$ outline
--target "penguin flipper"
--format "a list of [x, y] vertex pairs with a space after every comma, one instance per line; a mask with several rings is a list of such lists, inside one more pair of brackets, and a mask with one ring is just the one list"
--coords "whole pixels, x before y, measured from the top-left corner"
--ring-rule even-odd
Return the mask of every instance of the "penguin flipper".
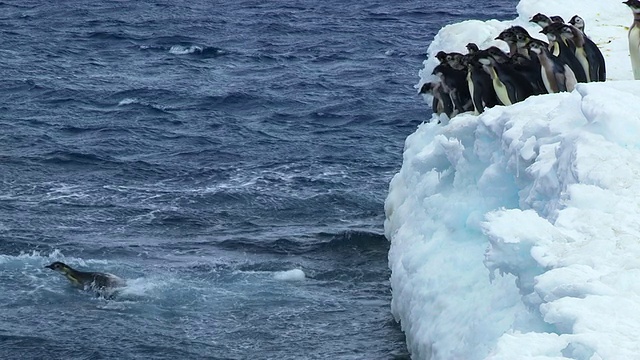
[[570, 92], [574, 90], [578, 82], [574, 73], [571, 69], [571, 68], [565, 65], [565, 71], [563, 75], [564, 77], [564, 85], [566, 89], [566, 91]]
[[[556, 83], [558, 88], [558, 92], [563, 92], [567, 91], [566, 80], [565, 74], [563, 73], [556, 73], [555, 75]], [[566, 64], [565, 67], [567, 67]]]

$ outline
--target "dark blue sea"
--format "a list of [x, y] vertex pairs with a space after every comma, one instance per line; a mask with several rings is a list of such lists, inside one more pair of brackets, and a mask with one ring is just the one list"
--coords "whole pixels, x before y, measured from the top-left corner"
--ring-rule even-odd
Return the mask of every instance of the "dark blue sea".
[[[359, 2], [298, 0], [288, 1], [225, 0], [215, 1], [66, 1], [0, 0], [0, 359], [408, 359], [404, 335], [390, 313], [391, 294], [387, 258], [389, 244], [383, 235], [384, 203], [389, 182], [401, 165], [404, 140], [431, 112], [414, 88], [430, 41], [443, 25], [467, 19], [514, 18], [516, 1], [458, 1], [364, 0]], [[126, 278], [129, 284], [112, 299], [74, 288], [63, 276], [43, 267], [60, 260], [80, 270], [105, 271]]]

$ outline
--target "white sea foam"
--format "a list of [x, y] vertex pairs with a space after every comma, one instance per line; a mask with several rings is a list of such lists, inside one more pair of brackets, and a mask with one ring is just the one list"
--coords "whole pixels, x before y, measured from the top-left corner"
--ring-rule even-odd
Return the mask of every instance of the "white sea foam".
[[[586, 33], [600, 46], [607, 62], [607, 83], [579, 84], [574, 92], [536, 96], [509, 107], [497, 106], [479, 116], [461, 114], [443, 125], [425, 122], [406, 141], [402, 169], [393, 177], [386, 202], [385, 234], [391, 241], [389, 260], [393, 292], [392, 311], [407, 335], [407, 344], [414, 359], [636, 359], [640, 353], [640, 282], [636, 281], [640, 266], [640, 82], [623, 80], [633, 79], [627, 47], [627, 30], [633, 19], [631, 12], [621, 1], [601, 0], [576, 1], [524, 0], [516, 7], [520, 16], [515, 21], [467, 21], [442, 28], [427, 51], [432, 57], [439, 50], [464, 52], [467, 42], [475, 42], [481, 47], [505, 45], [493, 40], [502, 29], [517, 23], [539, 37], [537, 26], [527, 20], [537, 12], [569, 18], [577, 13], [586, 20]], [[421, 82], [427, 81], [436, 60], [426, 60]]]
[[126, 98], [122, 100], [118, 103], [118, 106], [123, 106], [136, 103], [140, 102], [137, 99], [133, 98]]
[[291, 270], [276, 272], [273, 277], [277, 280], [286, 281], [300, 281], [305, 279], [305, 274], [302, 270], [298, 269], [293, 269]]
[[175, 45], [170, 48], [169, 52], [172, 54], [176, 55], [180, 55], [191, 54], [197, 52], [201, 53], [203, 51], [203, 47], [201, 46], [192, 45], [190, 46]]

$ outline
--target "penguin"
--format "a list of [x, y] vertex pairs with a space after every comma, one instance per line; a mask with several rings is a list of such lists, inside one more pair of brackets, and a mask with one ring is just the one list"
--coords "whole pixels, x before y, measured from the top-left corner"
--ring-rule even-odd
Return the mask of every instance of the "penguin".
[[572, 25], [568, 24], [564, 24], [560, 30], [560, 34], [563, 39], [571, 41], [573, 44], [574, 54], [579, 60], [586, 72], [588, 81], [606, 81], [606, 69], [604, 57], [595, 43], [583, 34], [584, 33]]
[[493, 86], [491, 76], [483, 69], [483, 65], [478, 60], [478, 56], [480, 56], [480, 51], [476, 44], [471, 43], [466, 46], [469, 51], [467, 62], [467, 81], [471, 97], [474, 107], [475, 113], [479, 114], [484, 112], [485, 106], [490, 108], [499, 104], [499, 102]]
[[537, 13], [528, 21], [531, 22], [535, 23], [538, 25], [542, 28], [543, 28], [549, 25], [553, 22], [550, 17], [541, 13]]
[[533, 95], [538, 95], [547, 93], [544, 83], [541, 76], [540, 65], [538, 58], [534, 55], [532, 58], [528, 58], [520, 54], [516, 54], [510, 58], [510, 61], [515, 71], [516, 71], [522, 74], [532, 86], [533, 91]]
[[465, 69], [465, 65], [463, 63], [463, 54], [455, 52], [451, 52], [446, 55], [446, 63], [452, 68], [456, 70], [463, 70]]
[[533, 88], [530, 82], [519, 72], [515, 70], [510, 62], [510, 58], [501, 50], [495, 46], [487, 49], [477, 60], [484, 66], [484, 70], [490, 75], [493, 81], [493, 86], [499, 100], [505, 105], [510, 105], [522, 101], [533, 94]]
[[538, 58], [535, 56], [532, 57], [526, 45], [532, 38], [527, 32], [522, 32], [517, 34], [516, 35], [516, 42], [517, 54], [522, 54], [525, 58], [535, 60]]
[[635, 80], [640, 80], [640, 0], [628, 0], [623, 3], [629, 6], [633, 13], [634, 17], [634, 21], [629, 30], [628, 35], [628, 43], [631, 61], [632, 68]]
[[524, 47], [522, 46], [521, 42], [523, 38], [531, 38], [530, 34], [527, 31], [527, 30], [520, 26], [512, 26], [511, 29], [510, 27], [511, 31], [515, 36], [516, 40], [516, 53], [523, 55], [528, 58], [529, 58], [529, 54], [528, 50]]
[[75, 286], [87, 290], [93, 290], [101, 294], [103, 294], [114, 289], [126, 286], [126, 281], [112, 274], [97, 272], [85, 272], [76, 270], [64, 263], [60, 262], [55, 262], [44, 267], [61, 273]]
[[552, 22], [557, 23], [564, 23], [564, 19], [560, 16], [551, 16], [550, 18]]
[[562, 36], [562, 30], [564, 26], [571, 26], [561, 23], [554, 22], [542, 29], [540, 32], [546, 35], [550, 43], [554, 43], [554, 48], [553, 55], [557, 57], [561, 62], [569, 66], [573, 72], [578, 82], [582, 83], [591, 82], [588, 62], [582, 52], [576, 52], [575, 44], [567, 40], [566, 36]]
[[431, 75], [436, 75], [441, 80], [442, 90], [449, 95], [454, 106], [453, 116], [466, 111], [472, 110], [473, 104], [472, 104], [466, 77], [466, 70], [458, 70], [453, 68], [446, 64], [442, 64], [435, 67]]
[[532, 39], [527, 45], [530, 51], [534, 53], [538, 57], [541, 67], [540, 69], [542, 78], [548, 93], [556, 93], [562, 91], [573, 91], [577, 82], [575, 75], [569, 66], [561, 62], [561, 61], [551, 54], [546, 43], [536, 39]]
[[509, 47], [509, 56], [513, 56], [517, 51], [516, 44], [516, 35], [512, 28], [509, 28], [504, 30], [494, 39], [497, 40], [501, 40], [505, 42], [506, 42]]
[[436, 55], [436, 59], [438, 59], [440, 64], [442, 64], [446, 63], [447, 57], [447, 53], [443, 51], [439, 51]]
[[478, 53], [480, 51], [478, 45], [474, 43], [469, 43], [465, 46], [468, 52], [468, 54], [472, 54], [471, 55]]
[[585, 30], [584, 32], [585, 26], [584, 18], [583, 20], [579, 15], [575, 15], [570, 19], [569, 23], [577, 28], [586, 35]]
[[421, 88], [419, 92], [421, 94], [430, 94], [433, 98], [431, 108], [432, 106], [432, 111], [439, 115], [444, 113], [449, 117], [451, 117], [454, 110], [453, 108], [453, 104], [449, 95], [443, 90], [442, 85], [438, 82], [426, 82]]
[[541, 66], [537, 55], [531, 54], [527, 45], [533, 38], [525, 31], [521, 31], [516, 36], [516, 46], [518, 50], [516, 55], [510, 57], [515, 70], [522, 73], [527, 79], [532, 86], [534, 95], [545, 94], [547, 91], [541, 76]]
[[564, 21], [562, 17], [558, 16], [552, 16], [550, 17], [546, 15], [541, 13], [538, 13], [532, 17], [529, 21], [537, 24], [542, 28], [546, 27], [552, 23], [564, 23]]

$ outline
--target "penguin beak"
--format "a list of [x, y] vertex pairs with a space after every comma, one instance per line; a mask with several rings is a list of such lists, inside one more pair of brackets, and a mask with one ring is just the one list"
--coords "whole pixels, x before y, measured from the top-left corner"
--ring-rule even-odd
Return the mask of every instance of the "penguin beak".
[[48, 265], [44, 267], [47, 268], [54, 270], [53, 269], [52, 265]]

